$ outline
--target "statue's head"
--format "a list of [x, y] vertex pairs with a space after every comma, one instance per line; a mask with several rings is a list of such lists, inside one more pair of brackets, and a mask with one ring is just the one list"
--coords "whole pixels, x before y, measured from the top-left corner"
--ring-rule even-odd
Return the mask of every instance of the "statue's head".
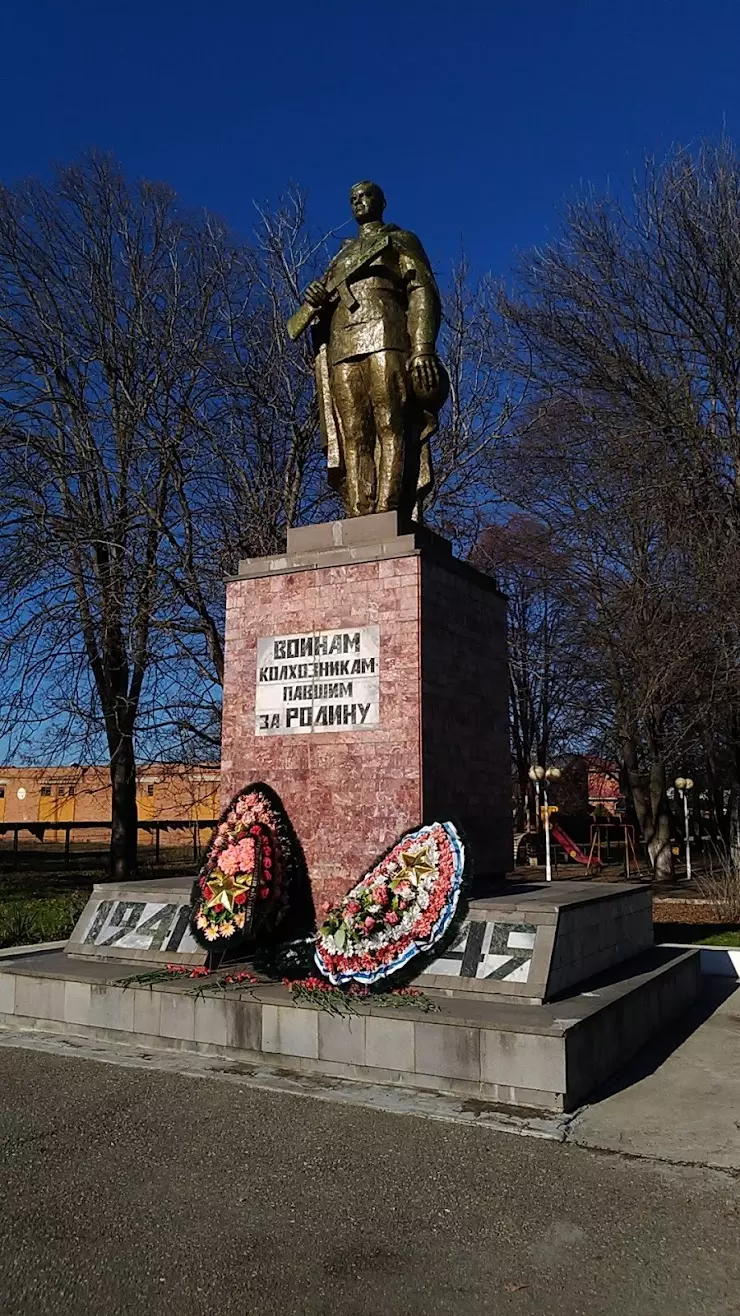
[[379, 185], [369, 180], [364, 180], [355, 184], [350, 191], [350, 202], [354, 218], [360, 223], [382, 219], [386, 204], [385, 196]]

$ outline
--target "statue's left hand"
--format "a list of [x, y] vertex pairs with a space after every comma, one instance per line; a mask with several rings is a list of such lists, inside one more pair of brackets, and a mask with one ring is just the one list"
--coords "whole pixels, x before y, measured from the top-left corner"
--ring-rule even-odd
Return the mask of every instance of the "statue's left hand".
[[410, 360], [410, 368], [414, 390], [421, 399], [436, 394], [440, 386], [440, 375], [438, 359], [435, 353], [416, 354]]

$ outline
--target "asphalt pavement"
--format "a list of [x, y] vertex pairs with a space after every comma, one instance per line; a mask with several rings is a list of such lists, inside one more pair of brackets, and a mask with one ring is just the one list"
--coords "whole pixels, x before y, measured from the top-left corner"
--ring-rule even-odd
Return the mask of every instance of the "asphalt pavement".
[[548, 1316], [737, 1316], [740, 1311], [740, 1180], [733, 1171], [681, 1166], [455, 1124], [260, 1090], [213, 1078], [196, 1078], [5, 1046], [0, 1051], [0, 1306], [1, 1316], [88, 1316], [233, 1316], [458, 1316], [485, 1313]]

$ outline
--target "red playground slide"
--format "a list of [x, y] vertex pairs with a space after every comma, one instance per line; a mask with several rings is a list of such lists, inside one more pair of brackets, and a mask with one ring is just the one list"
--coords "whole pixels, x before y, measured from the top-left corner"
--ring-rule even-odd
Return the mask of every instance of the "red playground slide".
[[[581, 864], [589, 866], [589, 858], [585, 853], [568, 835], [557, 823], [551, 821], [551, 833], [553, 838], [565, 851], [569, 858]], [[598, 867], [598, 864], [592, 861], [590, 867]]]

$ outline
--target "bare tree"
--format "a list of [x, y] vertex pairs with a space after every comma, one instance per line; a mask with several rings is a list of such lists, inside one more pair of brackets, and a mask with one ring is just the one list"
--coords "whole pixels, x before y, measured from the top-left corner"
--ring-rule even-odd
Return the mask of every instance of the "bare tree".
[[524, 418], [523, 405], [527, 395], [528, 378], [525, 369], [516, 374], [507, 369], [507, 331], [499, 313], [500, 288], [490, 275], [474, 281], [464, 253], [442, 287], [443, 314], [439, 345], [450, 379], [450, 398], [440, 414], [439, 430], [432, 443], [435, 487], [427, 509], [430, 523], [455, 541], [463, 555], [470, 552], [497, 513], [503, 497], [490, 478], [491, 465], [495, 462], [504, 435], [511, 433], [518, 418]]
[[[136, 745], [148, 758], [162, 745], [192, 756], [218, 744], [218, 712], [223, 666], [223, 579], [238, 557], [277, 548], [288, 522], [311, 508], [315, 426], [306, 362], [288, 355], [277, 302], [287, 298], [283, 258], [291, 225], [296, 244], [304, 222], [299, 208], [277, 220], [280, 251], [238, 247], [218, 222], [185, 214], [170, 190], [147, 182], [130, 188], [110, 160], [92, 156], [77, 166], [60, 171], [50, 186], [35, 183], [0, 191], [0, 469], [4, 497], [0, 514], [0, 653], [5, 701], [4, 733], [9, 751], [36, 755], [44, 730], [49, 751], [96, 755], [104, 743], [110, 762], [112, 793], [111, 869], [117, 879], [133, 874], [136, 864]], [[302, 263], [288, 250], [288, 267], [297, 278]]]
[[536, 803], [529, 773], [531, 764], [546, 764], [583, 748], [586, 736], [593, 734], [594, 712], [591, 700], [592, 685], [585, 663], [578, 628], [579, 611], [573, 599], [573, 585], [567, 556], [554, 546], [552, 530], [532, 518], [515, 515], [502, 524], [485, 529], [472, 556], [474, 564], [493, 575], [508, 601], [509, 688], [516, 830], [536, 825]]
[[740, 322], [740, 169], [731, 147], [724, 143], [690, 154], [680, 151], [663, 166], [649, 161], [627, 204], [590, 195], [567, 208], [561, 239], [526, 261], [518, 293], [503, 309], [526, 371], [533, 377], [539, 399], [536, 440], [519, 448], [518, 500], [576, 547], [591, 630], [609, 688], [627, 778], [658, 875], [669, 876], [670, 820], [665, 788], [673, 763], [685, 757], [704, 730], [717, 743], [717, 710], [726, 709], [720, 741], [734, 750], [720, 757], [733, 800], [738, 799], [736, 742], [740, 621], [734, 565], [740, 540], [738, 514], [740, 363], [736, 345]]

